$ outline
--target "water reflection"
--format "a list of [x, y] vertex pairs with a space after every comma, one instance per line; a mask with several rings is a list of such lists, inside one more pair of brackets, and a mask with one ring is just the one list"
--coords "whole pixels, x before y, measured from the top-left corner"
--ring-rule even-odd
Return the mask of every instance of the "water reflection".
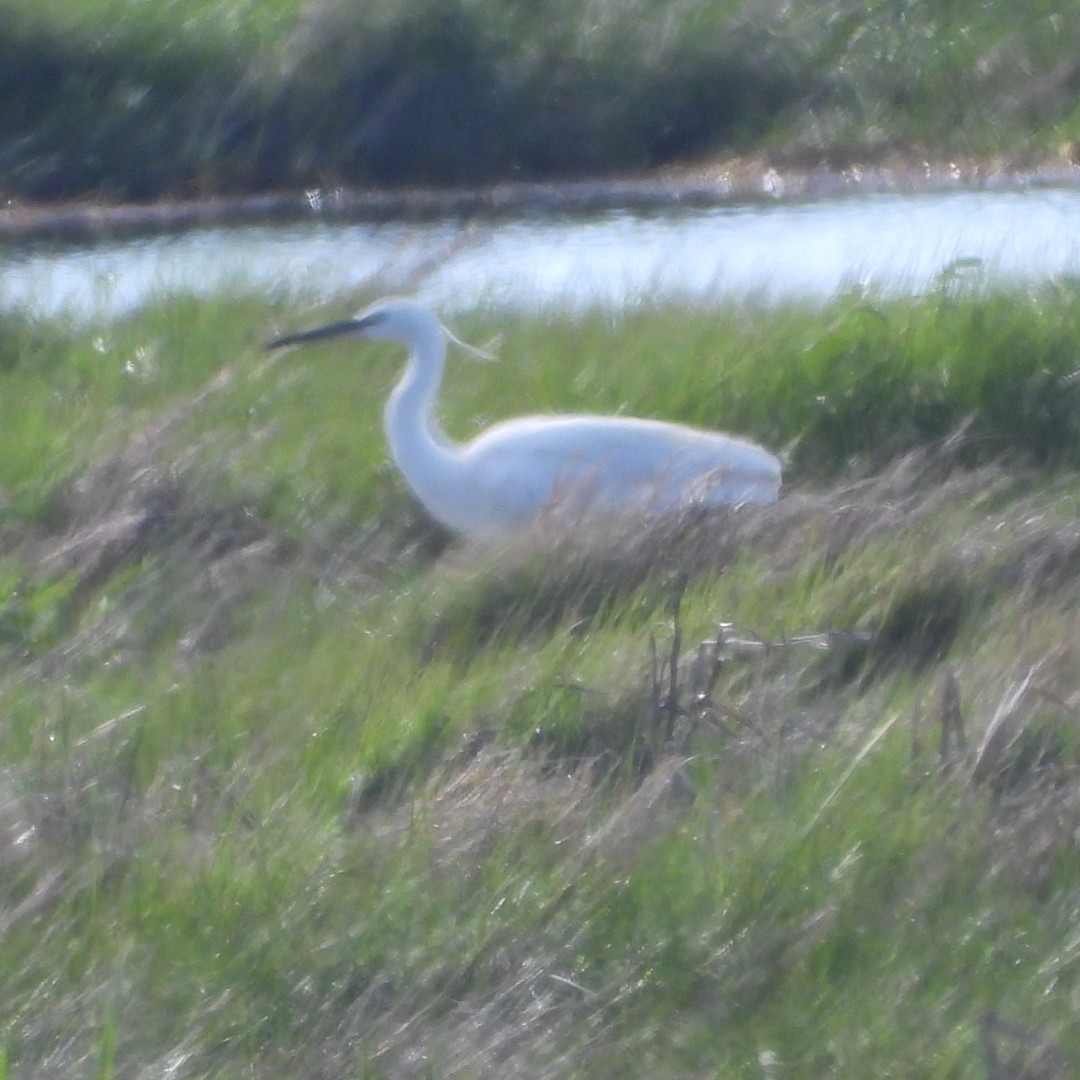
[[701, 302], [749, 295], [767, 303], [793, 298], [821, 299], [858, 284], [885, 290], [923, 290], [951, 266], [966, 265], [1012, 279], [1039, 280], [1080, 272], [1080, 192], [1069, 188], [904, 195], [884, 194], [816, 202], [772, 202], [645, 215], [613, 212], [589, 218], [549, 217], [477, 224], [305, 225], [210, 229], [181, 235], [102, 243], [92, 247], [28, 247], [8, 249], [0, 263], [0, 306], [46, 313], [68, 311], [80, 316], [123, 313], [152, 296], [185, 289], [204, 295], [224, 288], [253, 289], [318, 296], [339, 294], [378, 277], [377, 291], [413, 291], [445, 311], [485, 304], [523, 308], [633, 304], [644, 298], [675, 297]]

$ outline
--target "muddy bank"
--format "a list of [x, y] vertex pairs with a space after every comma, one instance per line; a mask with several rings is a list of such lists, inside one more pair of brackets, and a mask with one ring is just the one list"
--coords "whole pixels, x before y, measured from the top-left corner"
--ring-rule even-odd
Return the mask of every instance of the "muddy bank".
[[29, 205], [12, 201], [0, 211], [0, 241], [23, 242], [38, 240], [91, 241], [98, 238], [180, 232], [201, 227], [320, 219], [351, 222], [409, 221], [538, 214], [584, 214], [619, 209], [645, 212], [683, 207], [709, 207], [731, 202], [824, 198], [856, 194], [937, 192], [950, 189], [1025, 188], [1076, 184], [1080, 174], [1074, 155], [1063, 153], [1059, 159], [1024, 167], [982, 162], [907, 162], [863, 167], [855, 165], [841, 171], [779, 170], [759, 161], [737, 161], [720, 164], [682, 167], [649, 177], [558, 183], [513, 183], [466, 189], [360, 190], [340, 188], [143, 204], [72, 203], [60, 205]]

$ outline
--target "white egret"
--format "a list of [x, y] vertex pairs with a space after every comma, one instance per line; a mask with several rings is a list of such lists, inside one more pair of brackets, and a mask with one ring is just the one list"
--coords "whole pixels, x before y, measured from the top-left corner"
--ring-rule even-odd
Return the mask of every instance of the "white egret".
[[444, 367], [449, 334], [431, 311], [409, 299], [387, 297], [350, 319], [278, 338], [265, 346], [270, 349], [343, 337], [397, 341], [409, 349], [408, 366], [385, 406], [384, 423], [392, 457], [416, 496], [432, 516], [453, 531], [470, 536], [490, 536], [519, 526], [554, 504], [581, 510], [617, 511], [640, 507], [649, 512], [664, 512], [695, 501], [709, 505], [775, 502], [781, 481], [781, 463], [771, 453], [749, 441], [657, 420], [585, 415], [530, 415], [494, 425], [463, 446], [446, 439], [432, 414]]

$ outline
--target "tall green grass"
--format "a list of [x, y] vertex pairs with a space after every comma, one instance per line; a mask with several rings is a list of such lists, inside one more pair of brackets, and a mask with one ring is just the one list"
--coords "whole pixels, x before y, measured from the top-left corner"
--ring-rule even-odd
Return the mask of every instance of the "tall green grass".
[[452, 545], [425, 520], [385, 461], [379, 407], [402, 362], [392, 349], [321, 348], [267, 359], [257, 346], [270, 327], [306, 322], [311, 315], [252, 299], [166, 301], [97, 328], [8, 318], [0, 377], [6, 430], [0, 534], [0, 1059], [10, 1076], [420, 1076], [927, 1076], [981, 1080], [996, 1061], [1065, 1078], [1076, 1060], [1078, 847], [1076, 439], [1067, 414], [1077, 291], [1067, 284], [1034, 292], [949, 292], [899, 302], [841, 298], [825, 309], [660, 309], [567, 318], [472, 313], [456, 329], [470, 338], [505, 331], [502, 367], [453, 360], [442, 413], [455, 436], [525, 409], [618, 409], [741, 430], [788, 450], [788, 489], [777, 507], [585, 528], [569, 535], [544, 524], [491, 550]]
[[944, 7], [825, 0], [789, 5], [752, 2], [577, 3], [549, 0], [524, 6], [499, 0], [446, 0], [408, 5], [280, 0], [149, 5], [123, 0], [79, 4], [0, 2], [0, 184], [9, 195], [41, 199], [94, 196], [125, 199], [351, 184], [451, 184], [622, 173], [723, 155], [766, 154], [780, 164], [839, 167], [890, 156], [988, 157], [1019, 161], [1053, 153], [1077, 139], [1074, 98], [1076, 15], [1061, 4], [1018, 12], [1003, 0], [962, 0]]

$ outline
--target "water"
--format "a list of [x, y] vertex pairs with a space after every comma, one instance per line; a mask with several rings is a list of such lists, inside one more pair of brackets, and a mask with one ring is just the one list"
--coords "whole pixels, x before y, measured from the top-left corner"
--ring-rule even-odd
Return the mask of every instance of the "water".
[[534, 309], [547, 306], [626, 305], [663, 296], [701, 302], [750, 296], [766, 303], [795, 298], [823, 299], [852, 287], [915, 292], [925, 290], [943, 275], [962, 271], [1024, 282], [1080, 273], [1080, 189], [1013, 190], [909, 195], [884, 194], [820, 201], [755, 203], [648, 215], [616, 211], [589, 218], [548, 216], [464, 226], [452, 223], [353, 225], [312, 222], [299, 225], [208, 229], [179, 235], [100, 243], [92, 247], [24, 246], [0, 251], [0, 308], [89, 316], [122, 314], [150, 299], [179, 289], [204, 294], [225, 289], [275, 291], [323, 297], [370, 284], [379, 292], [410, 291], [445, 311], [482, 305]]

